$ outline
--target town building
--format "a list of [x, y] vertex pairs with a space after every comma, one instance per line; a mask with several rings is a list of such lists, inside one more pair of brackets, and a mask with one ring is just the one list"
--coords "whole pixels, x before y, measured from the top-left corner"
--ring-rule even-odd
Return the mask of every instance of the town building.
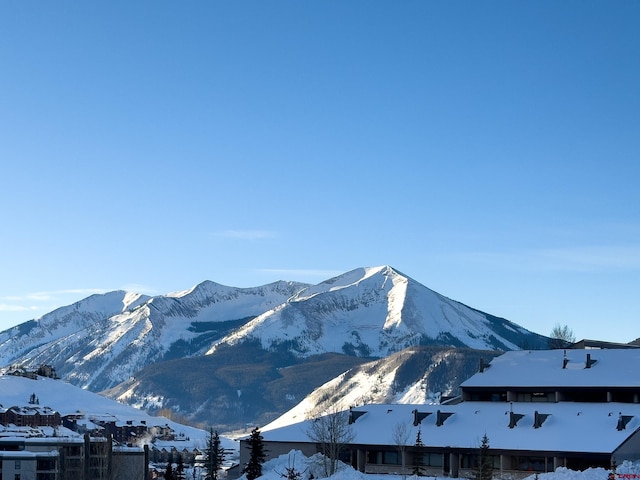
[[59, 413], [49, 407], [36, 405], [4, 407], [0, 404], [0, 425], [5, 425], [12, 424], [18, 426], [56, 426], [61, 424], [61, 417]]
[[92, 437], [87, 434], [80, 435], [63, 427], [21, 427], [10, 425], [0, 428], [0, 479], [23, 480], [88, 480], [109, 478], [115, 480], [145, 480], [148, 461], [148, 448], [127, 447], [114, 444], [111, 437]]

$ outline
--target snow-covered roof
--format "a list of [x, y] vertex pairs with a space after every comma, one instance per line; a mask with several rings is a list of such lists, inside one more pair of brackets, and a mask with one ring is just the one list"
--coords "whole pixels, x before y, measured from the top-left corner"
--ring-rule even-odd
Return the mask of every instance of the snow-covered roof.
[[[491, 361], [490, 366], [461, 384], [462, 388], [469, 387], [561, 387], [640, 387], [640, 349], [571, 349], [559, 350], [539, 350], [509, 351]], [[591, 368], [586, 368], [588, 354], [591, 359]]]
[[[419, 427], [424, 445], [432, 447], [470, 448], [475, 449], [480, 446], [481, 439], [486, 433], [492, 449], [606, 453], [611, 453], [640, 427], [640, 404], [614, 403], [544, 403], [465, 402], [455, 405], [412, 405], [404, 404], [382, 405], [365, 405], [352, 410], [366, 413], [358, 417], [352, 426], [355, 437], [351, 443], [370, 445], [396, 445], [393, 436], [396, 425], [404, 424], [410, 429], [407, 445], [414, 445]], [[261, 432], [265, 441], [310, 442], [308, 433], [312, 419], [292, 425]], [[414, 413], [416, 409], [421, 413], [431, 413], [421, 421], [420, 427], [413, 426]], [[539, 428], [534, 428], [535, 411], [548, 416]], [[438, 411], [451, 414], [440, 427], [436, 425]], [[515, 427], [509, 428], [511, 407], [514, 414], [522, 415]], [[617, 429], [620, 415], [632, 417], [621, 431]]]
[[22, 451], [9, 450], [11, 451], [0, 451], [0, 460], [8, 458], [13, 460], [14, 459], [22, 459], [26, 460], [47, 457], [55, 458], [59, 456], [58, 450], [48, 451], [40, 451], [36, 452], [24, 450]]
[[50, 426], [40, 426], [36, 427], [28, 426], [18, 426], [10, 424], [8, 425], [0, 425], [0, 443], [20, 441], [26, 441], [30, 443], [45, 443], [49, 442], [54, 438], [57, 443], [64, 442], [83, 442], [83, 436], [65, 427], [61, 426], [52, 427]]

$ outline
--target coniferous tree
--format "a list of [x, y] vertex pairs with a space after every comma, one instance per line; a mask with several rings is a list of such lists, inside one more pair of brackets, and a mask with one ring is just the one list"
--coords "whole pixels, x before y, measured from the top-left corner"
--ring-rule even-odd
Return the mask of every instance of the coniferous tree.
[[250, 457], [248, 462], [243, 471], [246, 475], [248, 480], [254, 480], [262, 475], [262, 464], [266, 459], [264, 447], [263, 438], [258, 428], [256, 426], [252, 431], [248, 441], [248, 447], [250, 450]]
[[175, 477], [173, 471], [171, 462], [169, 461], [166, 468], [165, 473], [165, 480], [175, 480]]
[[489, 440], [485, 432], [482, 438], [478, 456], [478, 464], [476, 472], [476, 480], [491, 480], [493, 477], [493, 460], [489, 452]]
[[176, 480], [183, 480], [185, 479], [184, 468], [184, 463], [182, 457], [179, 453], [177, 461], [177, 464], [174, 476]]
[[421, 431], [422, 430], [418, 429], [415, 445], [414, 444], [415, 450], [413, 461], [412, 475], [420, 476], [424, 475], [424, 462], [425, 446], [422, 441], [421, 436]]
[[223, 464], [225, 456], [225, 452], [222, 446], [218, 432], [210, 428], [209, 435], [207, 442], [207, 449], [205, 453], [205, 463], [204, 467], [205, 471], [205, 480], [218, 480], [218, 473]]

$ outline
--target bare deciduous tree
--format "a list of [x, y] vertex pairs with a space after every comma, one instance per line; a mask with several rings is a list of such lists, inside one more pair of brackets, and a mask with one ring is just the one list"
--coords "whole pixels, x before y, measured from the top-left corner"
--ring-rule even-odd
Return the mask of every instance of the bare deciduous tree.
[[325, 414], [312, 419], [307, 434], [310, 440], [318, 444], [320, 451], [324, 456], [324, 467], [326, 476], [330, 476], [336, 473], [340, 453], [344, 450], [345, 446], [353, 441], [354, 435], [353, 431], [349, 423], [349, 411], [339, 411], [336, 409], [331, 409], [331, 411]]
[[577, 340], [572, 330], [566, 325], [561, 326], [560, 324], [556, 324], [553, 328], [550, 334], [549, 345], [550, 349], [566, 348]]
[[401, 462], [402, 476], [403, 480], [406, 479], [406, 457], [405, 453], [407, 448], [407, 446], [411, 433], [410, 428], [408, 424], [403, 422], [399, 422], [394, 425], [392, 432], [392, 437], [395, 444], [400, 454], [401, 458]]

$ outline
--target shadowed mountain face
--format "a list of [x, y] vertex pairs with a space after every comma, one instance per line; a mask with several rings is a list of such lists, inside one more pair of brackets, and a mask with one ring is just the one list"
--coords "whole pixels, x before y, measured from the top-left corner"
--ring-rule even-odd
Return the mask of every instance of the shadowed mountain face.
[[54, 366], [59, 376], [73, 384], [94, 391], [113, 389], [110, 393], [121, 400], [150, 409], [169, 408], [195, 420], [211, 423], [217, 412], [227, 412], [219, 419], [226, 424], [248, 423], [283, 413], [320, 385], [352, 367], [373, 359], [382, 360], [408, 348], [418, 346], [452, 347], [494, 351], [546, 347], [547, 338], [527, 330], [509, 321], [478, 311], [440, 295], [390, 267], [357, 269], [315, 285], [292, 282], [279, 282], [255, 288], [234, 288], [206, 281], [187, 291], [152, 297], [119, 291], [91, 297], [0, 333], [0, 364], [36, 368], [43, 363]]

